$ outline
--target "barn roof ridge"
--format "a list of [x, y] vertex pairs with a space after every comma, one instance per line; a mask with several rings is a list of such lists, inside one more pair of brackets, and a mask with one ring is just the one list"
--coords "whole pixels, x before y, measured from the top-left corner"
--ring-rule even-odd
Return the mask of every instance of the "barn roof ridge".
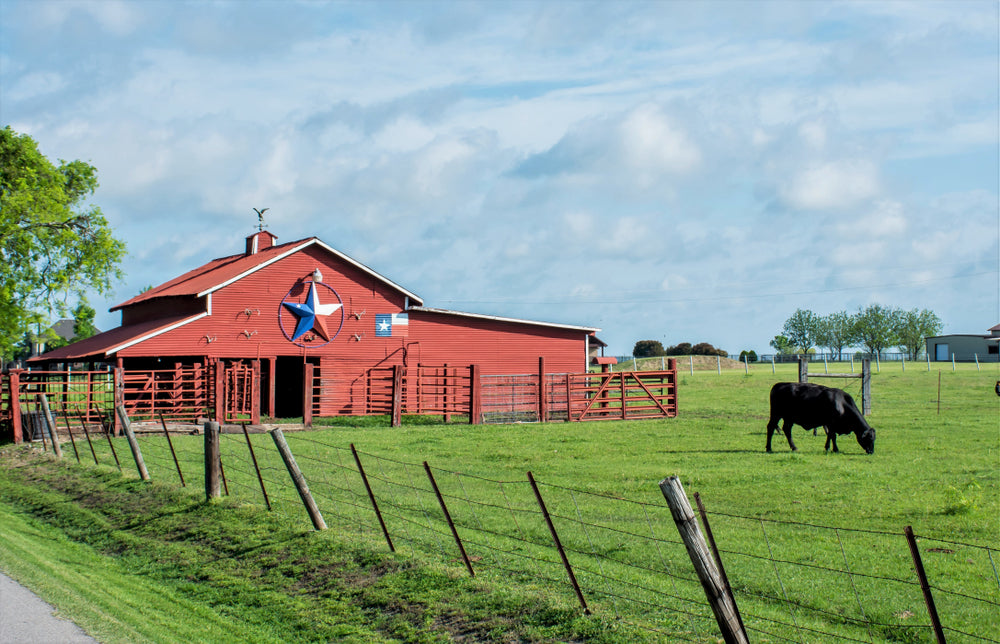
[[535, 326], [542, 326], [589, 332], [594, 333], [601, 331], [602, 329], [594, 327], [589, 327], [516, 318], [466, 312], [431, 307], [419, 306], [410, 306], [407, 311], [425, 312], [496, 321], [525, 324]]
[[329, 253], [389, 286], [412, 300], [422, 304], [422, 298], [370, 268], [313, 236], [263, 249], [251, 254], [240, 253], [214, 259], [179, 276], [113, 307], [109, 311], [113, 312], [135, 304], [160, 298], [189, 296], [204, 297], [249, 275], [306, 248], [315, 245]]

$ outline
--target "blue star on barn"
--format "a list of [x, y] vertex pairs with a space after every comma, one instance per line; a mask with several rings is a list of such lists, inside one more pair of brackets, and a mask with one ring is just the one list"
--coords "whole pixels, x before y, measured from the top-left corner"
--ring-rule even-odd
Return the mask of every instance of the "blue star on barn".
[[332, 314], [342, 307], [342, 304], [321, 304], [316, 289], [316, 283], [312, 282], [310, 286], [309, 295], [305, 303], [287, 302], [282, 302], [283, 306], [297, 318], [297, 323], [292, 339], [293, 343], [307, 332], [312, 331], [317, 335], [327, 341], [331, 340], [324, 318]]

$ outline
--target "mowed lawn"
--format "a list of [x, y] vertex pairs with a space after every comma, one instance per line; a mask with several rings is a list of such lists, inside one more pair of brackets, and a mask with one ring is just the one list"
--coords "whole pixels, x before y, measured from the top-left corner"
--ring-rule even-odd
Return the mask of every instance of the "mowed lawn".
[[[930, 641], [926, 613], [902, 531], [909, 525], [919, 537], [931, 585], [940, 588], [938, 603], [951, 640], [969, 633], [970, 641], [995, 641], [1000, 587], [995, 550], [1000, 547], [1000, 400], [994, 392], [998, 365], [934, 365], [886, 363], [873, 375], [871, 423], [878, 433], [874, 455], [866, 455], [851, 435], [839, 437], [840, 454], [824, 452], [825, 436], [794, 428], [798, 452], [792, 453], [779, 430], [770, 455], [764, 451], [770, 385], [796, 379], [796, 365], [751, 365], [750, 370], [688, 372], [681, 364], [678, 418], [652, 421], [493, 425], [435, 424], [413, 418], [397, 429], [382, 420], [345, 420], [308, 432], [285, 433], [328, 521], [341, 535], [360, 529], [369, 548], [384, 549], [355, 476], [348, 446], [354, 444], [372, 471], [374, 492], [388, 508], [387, 523], [403, 556], [437, 559], [460, 571], [462, 563], [448, 548], [446, 532], [422, 539], [414, 516], [430, 511], [418, 500], [423, 461], [436, 472], [461, 528], [472, 532], [470, 549], [480, 578], [517, 592], [518, 584], [573, 601], [557, 565], [548, 577], [505, 568], [510, 562], [483, 546], [517, 515], [511, 510], [534, 503], [524, 484], [529, 470], [540, 483], [583, 571], [579, 577], [596, 614], [615, 615], [656, 641], [671, 627], [690, 641], [713, 641], [708, 607], [687, 604], [666, 618], [636, 599], [641, 593], [612, 588], [618, 557], [649, 561], [649, 574], [630, 566], [623, 574], [642, 590], [666, 585], [665, 592], [696, 598], [682, 552], [664, 553], [659, 538], [677, 538], [668, 513], [653, 513], [645, 504], [663, 506], [658, 481], [678, 475], [690, 496], [698, 491], [704, 503], [755, 641], [852, 641]], [[307, 530], [310, 524], [280, 466], [268, 436], [252, 436], [276, 509], [290, 522]], [[263, 502], [240, 436], [229, 435], [223, 442], [231, 495], [258, 505]], [[200, 437], [174, 438], [191, 495], [201, 494]], [[141, 440], [154, 480], [178, 481], [163, 441], [150, 436]], [[514, 556], [534, 556], [545, 529], [520, 526], [530, 538], [511, 547]], [[860, 381], [816, 378], [812, 381], [845, 389], [860, 403]], [[126, 476], [135, 477], [124, 442], [118, 449]], [[830, 364], [830, 372], [850, 372], [850, 364]], [[658, 568], [681, 571], [678, 577], [661, 576]], [[430, 548], [420, 548], [420, 541], [438, 541]], [[813, 376], [825, 366], [812, 364]]]

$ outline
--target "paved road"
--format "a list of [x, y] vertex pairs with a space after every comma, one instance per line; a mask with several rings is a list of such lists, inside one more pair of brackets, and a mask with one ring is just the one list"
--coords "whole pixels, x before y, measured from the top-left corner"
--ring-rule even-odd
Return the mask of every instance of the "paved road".
[[97, 641], [89, 636], [74, 623], [53, 616], [54, 608], [9, 577], [0, 572], [0, 644], [97, 644]]

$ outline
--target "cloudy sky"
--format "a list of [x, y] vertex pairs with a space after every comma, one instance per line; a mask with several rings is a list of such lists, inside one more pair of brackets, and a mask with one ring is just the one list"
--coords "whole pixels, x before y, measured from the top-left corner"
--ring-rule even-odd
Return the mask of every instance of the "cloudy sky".
[[98, 169], [101, 186], [94, 198], [129, 249], [125, 279], [109, 298], [91, 298], [103, 330], [121, 321], [106, 309], [215, 257], [241, 252], [261, 207], [280, 243], [315, 236], [422, 297], [428, 306], [602, 328], [609, 354], [629, 354], [636, 340], [709, 342], [732, 353], [751, 348], [762, 353], [797, 307], [822, 315], [876, 304], [936, 311], [948, 333], [982, 333], [1000, 321], [998, 115], [1000, 72], [998, 2], [568, 2], [235, 2], [4, 0], [0, 3], [0, 122], [34, 138], [48, 158], [87, 160]]

